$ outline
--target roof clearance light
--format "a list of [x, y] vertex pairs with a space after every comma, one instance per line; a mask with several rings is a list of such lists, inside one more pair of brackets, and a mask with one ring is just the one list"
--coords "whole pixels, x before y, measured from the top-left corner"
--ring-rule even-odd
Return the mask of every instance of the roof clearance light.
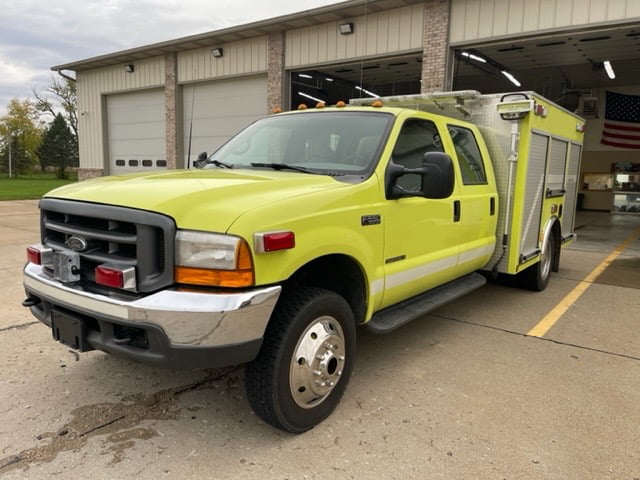
[[609, 78], [613, 80], [614, 79], [616, 78], [615, 73], [613, 69], [612, 65], [610, 61], [607, 60], [603, 62], [603, 63], [605, 70]]
[[511, 83], [517, 87], [521, 87], [521, 84], [512, 74], [504, 70], [500, 72], [511, 82]]
[[295, 234], [291, 231], [281, 231], [279, 232], [257, 233], [254, 236], [255, 249], [257, 253], [265, 253], [282, 250], [291, 249], [295, 248]]
[[344, 108], [346, 105], [347, 104], [343, 101], [341, 100], [337, 102], [335, 106], [339, 108]]
[[380, 108], [383, 107], [383, 102], [379, 100], [377, 100], [372, 103], [372, 107], [376, 108]]

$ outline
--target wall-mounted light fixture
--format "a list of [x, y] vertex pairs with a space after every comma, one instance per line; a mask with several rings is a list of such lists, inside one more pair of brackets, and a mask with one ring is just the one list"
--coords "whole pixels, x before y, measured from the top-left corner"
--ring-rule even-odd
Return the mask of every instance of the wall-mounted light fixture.
[[135, 69], [133, 64], [128, 64], [124, 66], [124, 71], [128, 73], [133, 73]]
[[217, 58], [223, 57], [223, 48], [213, 48], [211, 51], [212, 55]]
[[340, 24], [338, 27], [340, 34], [345, 35], [353, 33], [354, 29], [354, 24], [352, 23], [343, 23], [345, 24]]

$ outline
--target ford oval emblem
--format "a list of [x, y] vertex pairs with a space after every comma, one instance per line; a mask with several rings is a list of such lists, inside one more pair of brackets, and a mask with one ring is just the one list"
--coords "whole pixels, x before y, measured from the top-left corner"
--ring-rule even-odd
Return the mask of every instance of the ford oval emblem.
[[70, 236], [65, 243], [68, 247], [74, 251], [78, 252], [82, 252], [86, 250], [88, 246], [87, 240], [82, 237], [78, 236]]

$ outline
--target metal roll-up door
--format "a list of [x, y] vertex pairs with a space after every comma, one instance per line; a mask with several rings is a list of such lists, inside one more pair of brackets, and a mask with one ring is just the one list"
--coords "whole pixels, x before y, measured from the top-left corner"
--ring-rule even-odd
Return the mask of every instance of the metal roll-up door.
[[575, 221], [577, 201], [578, 179], [580, 164], [582, 146], [578, 144], [572, 143], [570, 149], [569, 159], [566, 176], [566, 190], [564, 206], [561, 223], [562, 229], [562, 236], [565, 238], [573, 233], [575, 225]]
[[120, 94], [109, 95], [106, 100], [107, 109], [108, 169], [110, 174], [121, 174], [166, 168], [165, 115], [165, 102], [164, 91], [160, 89], [156, 89]]
[[544, 190], [546, 162], [549, 144], [549, 137], [541, 134], [532, 133], [526, 178], [527, 178], [525, 190], [522, 227], [521, 236], [520, 255], [526, 257], [534, 253], [539, 250], [539, 237], [541, 217], [542, 202], [544, 197]]
[[186, 159], [189, 152], [189, 142], [191, 139], [190, 161], [195, 160], [200, 152], [212, 153], [232, 136], [253, 121], [267, 114], [267, 79], [266, 75], [249, 76], [184, 86], [183, 95], [184, 154]]

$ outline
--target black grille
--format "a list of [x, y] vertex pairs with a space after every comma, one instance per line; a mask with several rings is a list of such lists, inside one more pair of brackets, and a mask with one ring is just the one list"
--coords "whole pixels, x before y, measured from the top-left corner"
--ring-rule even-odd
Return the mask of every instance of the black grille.
[[42, 199], [40, 203], [41, 215], [41, 242], [54, 250], [70, 249], [65, 243], [73, 236], [80, 237], [87, 242], [87, 248], [80, 252], [81, 262], [81, 277], [83, 282], [94, 283], [94, 268], [103, 263], [115, 263], [128, 265], [136, 267], [137, 292], [151, 292], [165, 287], [173, 283], [173, 270], [175, 225], [172, 219], [164, 215], [129, 208], [55, 199]]

